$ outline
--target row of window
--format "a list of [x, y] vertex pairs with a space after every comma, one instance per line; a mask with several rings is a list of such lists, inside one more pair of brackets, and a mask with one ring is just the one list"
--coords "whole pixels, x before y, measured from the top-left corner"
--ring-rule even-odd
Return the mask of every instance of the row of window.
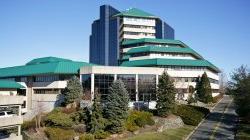
[[147, 46], [152, 46], [167, 47], [176, 47], [181, 48], [181, 46], [179, 45], [171, 44], [161, 43], [163, 44], [155, 43], [139, 43], [135, 44], [127, 45], [123, 46], [123, 48], [130, 48], [134, 47]]
[[136, 25], [130, 25], [124, 24], [123, 27], [133, 28], [142, 29], [155, 29], [155, 27], [154, 26], [150, 26]]
[[[175, 82], [197, 82], [197, 79], [199, 78], [195, 77], [175, 77], [173, 78]], [[209, 78], [210, 83], [219, 84], [219, 81], [211, 78]]]
[[178, 53], [168, 53], [164, 52], [166, 53], [162, 52], [152, 52], [154, 53], [147, 52], [143, 52], [145, 53], [140, 53], [132, 54], [131, 57], [135, 57], [146, 56], [150, 56], [150, 54], [154, 54], [155, 56], [159, 56], [174, 57], [191, 57], [191, 55], [190, 54]]
[[60, 90], [58, 89], [34, 89], [34, 94], [59, 94], [60, 92]]
[[138, 18], [128, 17], [124, 17], [124, 21], [130, 21], [143, 22], [154, 22], [155, 20], [156, 19], [142, 18]]
[[122, 35], [124, 34], [125, 35], [138, 35], [151, 36], [155, 36], [155, 34], [154, 33], [150, 33], [136, 32], [130, 32], [124, 31]]
[[[32, 82], [50, 82], [62, 80], [67, 80], [71, 78], [73, 76], [71, 75], [40, 75], [42, 76], [37, 76], [31, 77]], [[14, 78], [3, 78], [3, 80], [7, 80], [19, 82], [28, 82], [28, 77], [16, 77]]]

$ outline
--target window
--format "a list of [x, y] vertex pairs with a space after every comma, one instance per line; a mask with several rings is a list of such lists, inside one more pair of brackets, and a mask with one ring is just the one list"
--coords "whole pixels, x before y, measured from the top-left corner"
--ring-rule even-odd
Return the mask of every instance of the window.
[[144, 102], [155, 101], [156, 99], [156, 75], [138, 75], [138, 87], [139, 101], [146, 101]]
[[108, 94], [108, 90], [111, 84], [113, 83], [114, 79], [114, 75], [110, 74], [95, 74], [94, 79], [95, 83], [94, 81], [95, 85], [95, 91], [97, 90], [100, 95], [101, 93], [101, 100], [104, 101], [105, 101]]
[[60, 92], [59, 91], [61, 90], [57, 89], [34, 89], [34, 94], [59, 94]]
[[131, 102], [132, 101], [136, 101], [136, 80], [135, 82], [136, 75], [128, 74], [118, 74], [117, 77], [117, 79], [123, 81], [127, 90], [129, 94]]
[[51, 75], [49, 76], [36, 76], [35, 78], [35, 82], [49, 82], [58, 81], [59, 80], [59, 76], [57, 75]]

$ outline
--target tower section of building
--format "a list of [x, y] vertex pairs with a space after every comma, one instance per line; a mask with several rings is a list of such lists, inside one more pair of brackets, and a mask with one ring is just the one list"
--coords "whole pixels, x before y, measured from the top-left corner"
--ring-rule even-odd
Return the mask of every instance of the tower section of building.
[[90, 55], [89, 60], [91, 63], [103, 65], [113, 66], [120, 65], [119, 61], [121, 58], [122, 49], [121, 51], [121, 42], [125, 40], [145, 38], [157, 38], [174, 39], [174, 29], [170, 27], [167, 23], [164, 22], [159, 18], [151, 14], [141, 10], [134, 8], [129, 9], [121, 12], [111, 6], [107, 5], [100, 6], [100, 18], [96, 20], [92, 23], [92, 29], [90, 37]]

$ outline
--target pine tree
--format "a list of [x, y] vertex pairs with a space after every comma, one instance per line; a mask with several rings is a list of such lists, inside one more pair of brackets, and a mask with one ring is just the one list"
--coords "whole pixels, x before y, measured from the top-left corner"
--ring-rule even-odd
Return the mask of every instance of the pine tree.
[[120, 80], [118, 80], [114, 82], [109, 89], [109, 93], [107, 97], [107, 101], [104, 115], [108, 122], [107, 130], [112, 133], [118, 133], [123, 131], [124, 130], [125, 120], [127, 119], [128, 113], [128, 109], [129, 98], [128, 93], [123, 82]]
[[207, 76], [206, 72], [204, 72], [204, 73], [200, 79], [198, 80], [197, 85], [197, 94], [196, 92], [199, 101], [206, 103], [212, 102], [213, 98], [212, 97], [212, 92], [210, 82]]
[[159, 116], [164, 117], [168, 115], [172, 114], [175, 108], [175, 100], [176, 90], [174, 85], [173, 82], [169, 76], [166, 72], [162, 72], [164, 73], [159, 77], [159, 82], [157, 92], [157, 102], [156, 106], [157, 112]]
[[89, 122], [87, 127], [91, 133], [94, 133], [99, 132], [104, 130], [105, 126], [105, 119], [103, 118], [102, 111], [102, 106], [100, 100], [99, 94], [96, 92], [95, 91], [95, 96], [93, 105], [92, 106], [92, 113], [90, 115], [90, 122]]
[[83, 96], [83, 90], [82, 86], [78, 77], [74, 76], [68, 81], [67, 86], [64, 91], [63, 93], [65, 98], [65, 103], [68, 104], [72, 103], [74, 102], [82, 96]]

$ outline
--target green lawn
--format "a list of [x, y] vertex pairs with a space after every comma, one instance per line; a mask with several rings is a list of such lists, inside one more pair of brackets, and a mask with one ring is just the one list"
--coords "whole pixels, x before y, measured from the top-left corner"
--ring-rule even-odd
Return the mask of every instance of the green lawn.
[[186, 125], [184, 127], [176, 129], [168, 129], [163, 132], [159, 133], [154, 132], [150, 132], [137, 135], [133, 137], [126, 139], [129, 140], [182, 140], [186, 137], [187, 137], [190, 132], [195, 128], [194, 126]]

